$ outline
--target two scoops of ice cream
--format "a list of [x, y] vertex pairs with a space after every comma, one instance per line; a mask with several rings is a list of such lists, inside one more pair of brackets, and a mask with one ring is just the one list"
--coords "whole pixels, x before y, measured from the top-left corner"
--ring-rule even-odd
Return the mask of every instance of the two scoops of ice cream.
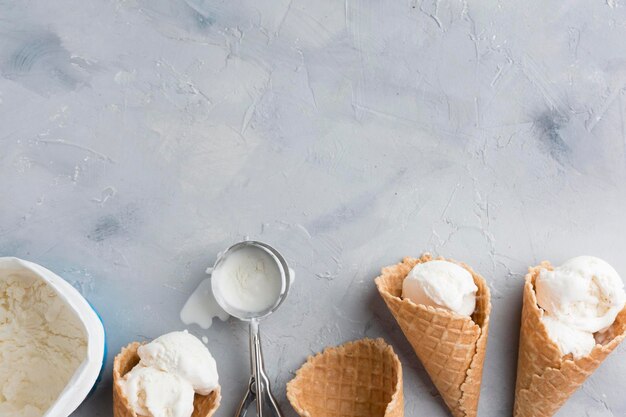
[[146, 344], [133, 343], [129, 345], [114, 359], [114, 417], [134, 417], [138, 416], [155, 417], [211, 417], [220, 404], [220, 391], [216, 362], [207, 348], [199, 339], [185, 331], [165, 334]]
[[588, 355], [597, 344], [596, 337], [599, 339], [613, 324], [617, 316], [623, 308], [626, 300], [623, 281], [613, 267], [601, 259], [589, 256], [579, 256], [569, 260], [557, 268], [540, 268], [534, 284], [538, 306], [543, 310], [542, 322], [550, 338], [558, 347], [563, 355], [572, 354], [573, 358], [579, 358]]
[[606, 261], [590, 256], [581, 256], [570, 259], [555, 269], [548, 261], [530, 269], [525, 278], [519, 348], [514, 417], [530, 416], [537, 417], [552, 416], [626, 336], [626, 317], [624, 284], [617, 272]]

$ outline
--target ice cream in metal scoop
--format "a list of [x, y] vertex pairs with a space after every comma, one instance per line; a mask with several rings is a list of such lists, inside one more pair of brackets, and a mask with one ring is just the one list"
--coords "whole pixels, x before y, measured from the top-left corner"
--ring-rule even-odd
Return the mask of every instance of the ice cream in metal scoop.
[[229, 314], [241, 320], [250, 322], [250, 347], [251, 375], [246, 393], [237, 413], [238, 417], [244, 417], [250, 405], [255, 402], [258, 417], [263, 417], [266, 412], [275, 417], [282, 417], [282, 413], [271, 392], [269, 380], [265, 372], [259, 332], [259, 321], [277, 310], [287, 296], [293, 277], [293, 273], [280, 253], [269, 245], [256, 241], [243, 241], [232, 246], [219, 256], [214, 266], [211, 281], [212, 290], [218, 304]]

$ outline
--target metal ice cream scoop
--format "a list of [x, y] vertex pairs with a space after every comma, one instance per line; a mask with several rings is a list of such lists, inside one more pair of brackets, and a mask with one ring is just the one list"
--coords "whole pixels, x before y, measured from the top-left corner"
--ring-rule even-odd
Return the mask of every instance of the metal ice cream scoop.
[[[265, 416], [282, 417], [283, 415], [271, 391], [270, 383], [265, 370], [260, 337], [259, 322], [277, 310], [287, 296], [293, 279], [293, 274], [282, 255], [275, 249], [264, 243], [256, 241], [245, 241], [233, 245], [218, 257], [213, 270], [212, 279], [212, 290], [219, 305], [229, 314], [241, 320], [249, 322], [251, 374], [246, 393], [236, 413], [236, 417], [244, 417], [252, 402], [256, 402], [257, 417]], [[255, 307], [250, 310], [245, 308], [246, 303]], [[254, 297], [261, 299], [261, 304]]]

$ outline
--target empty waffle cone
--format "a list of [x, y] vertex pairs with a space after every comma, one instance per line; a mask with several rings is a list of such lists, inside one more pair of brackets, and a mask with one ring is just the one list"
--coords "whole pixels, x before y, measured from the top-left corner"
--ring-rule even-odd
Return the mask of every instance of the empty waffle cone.
[[381, 338], [375, 340], [369, 339], [362, 339], [336, 347], [328, 348], [321, 353], [308, 358], [307, 362], [297, 371], [295, 378], [287, 384], [287, 397], [298, 414], [303, 417], [403, 417], [404, 413], [402, 368], [398, 358], [391, 347]]
[[549, 262], [545, 261], [538, 266], [530, 268], [525, 278], [519, 348], [514, 417], [548, 417], [554, 415], [570, 396], [581, 386], [584, 381], [619, 344], [624, 339], [626, 332], [626, 307], [621, 311], [614, 323], [602, 337], [602, 343], [595, 346], [589, 355], [576, 359], [570, 354], [563, 356], [555, 343], [550, 339], [541, 319], [543, 312], [538, 306], [534, 287], [535, 281], [541, 269], [553, 270]]
[[[113, 368], [113, 413], [114, 417], [141, 417], [136, 414], [130, 405], [128, 400], [125, 396], [118, 382], [126, 374], [139, 363], [140, 359], [136, 351], [141, 343], [135, 342], [125, 347], [121, 351], [115, 358]], [[203, 395], [195, 394], [194, 401], [194, 410], [191, 417], [212, 417], [219, 406], [221, 398], [219, 388], [208, 395]]]
[[470, 318], [458, 315], [440, 308], [418, 305], [407, 299], [401, 298], [403, 281], [415, 264], [427, 262], [433, 259], [430, 254], [425, 254], [418, 258], [407, 257], [399, 264], [383, 268], [381, 274], [375, 281], [379, 292], [398, 323], [446, 404], [454, 417], [475, 417], [477, 413], [488, 334], [490, 308], [490, 293], [485, 280], [466, 265], [451, 260], [470, 272], [478, 289], [475, 311]]

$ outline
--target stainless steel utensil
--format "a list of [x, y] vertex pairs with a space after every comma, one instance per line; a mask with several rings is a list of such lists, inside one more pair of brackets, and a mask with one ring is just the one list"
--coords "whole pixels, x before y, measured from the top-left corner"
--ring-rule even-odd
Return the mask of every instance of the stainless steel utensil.
[[243, 311], [228, 304], [215, 280], [212, 280], [212, 290], [219, 305], [229, 314], [243, 321], [249, 321], [251, 374], [246, 393], [235, 416], [244, 417], [252, 402], [256, 402], [257, 417], [263, 417], [266, 408], [273, 417], [284, 417], [271, 391], [270, 383], [265, 370], [260, 337], [259, 322], [277, 310], [287, 296], [293, 279], [293, 274], [282, 255], [275, 249], [264, 243], [256, 241], [243, 241], [232, 246], [219, 256], [214, 267], [214, 274], [227, 257], [234, 252], [246, 247], [253, 247], [266, 252], [275, 261], [281, 276], [281, 290], [274, 304], [266, 310], [258, 312], [251, 312]]

